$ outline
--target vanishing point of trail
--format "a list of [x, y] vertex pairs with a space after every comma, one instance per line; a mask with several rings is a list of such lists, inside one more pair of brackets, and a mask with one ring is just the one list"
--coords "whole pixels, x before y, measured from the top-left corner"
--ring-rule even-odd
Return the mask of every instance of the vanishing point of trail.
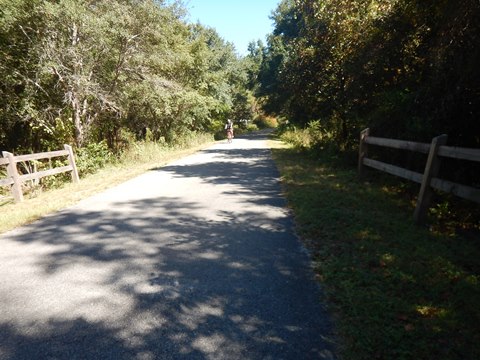
[[164, 167], [153, 170], [64, 210], [0, 236], [0, 359], [296, 359], [334, 359], [330, 321], [320, 301], [320, 290], [313, 280], [307, 254], [294, 234], [292, 220], [282, 196], [277, 172], [266, 144], [266, 134], [258, 133], [235, 139], [231, 145], [223, 142]]

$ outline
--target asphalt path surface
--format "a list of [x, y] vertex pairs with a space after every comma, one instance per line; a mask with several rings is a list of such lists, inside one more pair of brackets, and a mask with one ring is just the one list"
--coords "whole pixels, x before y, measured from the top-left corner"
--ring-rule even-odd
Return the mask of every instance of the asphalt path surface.
[[331, 325], [321, 300], [321, 290], [313, 279], [308, 255], [294, 234], [293, 223], [281, 191], [278, 174], [267, 147], [265, 132], [234, 139], [233, 144], [221, 143], [176, 162], [149, 172], [38, 221], [0, 236], [0, 359], [313, 359], [335, 359]]

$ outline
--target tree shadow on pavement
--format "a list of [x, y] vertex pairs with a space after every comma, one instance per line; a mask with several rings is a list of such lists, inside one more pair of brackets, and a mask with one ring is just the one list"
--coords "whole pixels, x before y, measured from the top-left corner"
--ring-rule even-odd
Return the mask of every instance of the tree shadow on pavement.
[[[112, 203], [108, 210], [94, 211], [73, 207], [7, 234], [2, 239], [5, 251], [0, 255], [8, 279], [0, 283], [0, 359], [295, 359], [334, 359], [334, 349], [331, 325], [325, 310], [320, 303], [321, 291], [311, 279], [308, 257], [294, 237], [291, 220], [284, 212], [276, 217], [247, 209], [241, 212], [222, 210], [211, 221], [200, 215], [202, 207], [193, 200], [171, 197]], [[269, 163], [268, 150], [232, 150], [226, 156], [237, 159], [230, 164], [228, 173], [222, 172], [223, 160], [192, 166], [169, 166], [160, 170], [182, 177], [199, 177], [211, 184], [237, 184], [247, 194], [258, 194], [245, 200], [283, 209], [285, 204], [279, 192], [277, 175]]]

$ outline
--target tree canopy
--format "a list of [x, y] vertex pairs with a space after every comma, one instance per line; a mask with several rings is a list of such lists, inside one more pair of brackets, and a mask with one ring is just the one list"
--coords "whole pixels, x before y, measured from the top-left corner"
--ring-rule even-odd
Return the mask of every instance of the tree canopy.
[[451, 144], [476, 147], [480, 146], [480, 67], [480, 4], [474, 0], [457, 1], [445, 0], [432, 2], [417, 0], [282, 0], [272, 17], [275, 27], [269, 37], [258, 76], [259, 86], [256, 93], [261, 99], [267, 112], [286, 117], [292, 122], [303, 125], [314, 120], [320, 121], [322, 127], [334, 133], [338, 144], [348, 146], [353, 144], [362, 128], [371, 127], [376, 135], [427, 141], [442, 133], [447, 133]]
[[243, 115], [249, 101], [245, 94], [248, 79], [245, 66], [232, 45], [221, 38], [215, 30], [199, 24], [189, 25], [183, 18], [185, 10], [178, 2], [171, 5], [159, 0], [0, 0], [0, 120], [1, 124], [0, 145], [4, 150], [21, 149], [38, 150], [69, 142], [81, 147], [88, 143], [106, 140], [111, 148], [115, 148], [127, 133], [140, 138], [148, 128], [153, 138], [171, 141], [187, 132], [212, 130], [216, 121]]
[[0, 145], [2, 149], [42, 150], [68, 142], [80, 146], [105, 140], [111, 148], [117, 148], [126, 136], [141, 138], [148, 131], [154, 140], [172, 141], [190, 132], [211, 131], [227, 118], [251, 118], [260, 105], [267, 114], [283, 117], [301, 126], [314, 122], [324, 131], [328, 131], [342, 148], [354, 146], [360, 129], [368, 127], [377, 135], [424, 141], [442, 133], [448, 133], [450, 144], [472, 147], [480, 146], [480, 69], [480, 5], [477, 0], [428, 2], [416, 0], [282, 0], [272, 15], [274, 29], [264, 45], [261, 41], [251, 42], [248, 56], [238, 57], [232, 44], [221, 38], [215, 30], [199, 24], [188, 24], [182, 4], [153, 0], [0, 0]]

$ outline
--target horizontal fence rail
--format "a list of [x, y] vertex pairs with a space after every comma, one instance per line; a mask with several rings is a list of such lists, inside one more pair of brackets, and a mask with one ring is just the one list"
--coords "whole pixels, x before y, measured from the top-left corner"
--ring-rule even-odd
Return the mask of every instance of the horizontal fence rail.
[[[430, 144], [377, 137], [370, 136], [370, 130], [366, 129], [361, 132], [360, 136], [358, 170], [360, 175], [363, 174], [365, 166], [369, 167], [421, 184], [420, 190], [414, 214], [414, 218], [417, 223], [424, 223], [433, 194], [432, 189], [436, 189], [475, 202], [480, 203], [480, 189], [469, 186], [448, 181], [437, 177], [442, 157], [469, 161], [480, 162], [480, 149], [454, 147], [446, 146], [447, 135], [442, 135], [434, 138]], [[428, 154], [428, 157], [423, 174], [380, 161], [368, 158], [368, 145], [373, 145]]]
[[430, 144], [399, 140], [393, 139], [374, 137], [367, 136], [364, 141], [369, 144], [387, 147], [395, 149], [409, 150], [412, 151], [424, 153], [428, 153], [430, 149]]
[[[11, 191], [15, 202], [19, 202], [23, 201], [23, 195], [22, 186], [25, 181], [33, 180], [37, 180], [44, 177], [66, 172], [71, 172], [72, 180], [74, 182], [79, 182], [79, 177], [72, 147], [68, 145], [64, 145], [64, 150], [53, 151], [33, 154], [21, 155], [16, 156], [9, 152], [3, 151], [3, 158], [0, 158], [0, 166], [7, 166], [7, 178], [3, 179], [0, 179], [0, 186], [11, 186]], [[65, 166], [55, 167], [47, 170], [39, 171], [27, 174], [19, 174], [17, 167], [17, 163], [30, 161], [50, 159], [58, 157], [65, 157], [66, 155], [69, 165]]]
[[0, 186], [8, 186], [13, 184], [14, 183], [12, 179], [10, 178], [6, 178], [8, 179], [4, 179], [0, 180]]

